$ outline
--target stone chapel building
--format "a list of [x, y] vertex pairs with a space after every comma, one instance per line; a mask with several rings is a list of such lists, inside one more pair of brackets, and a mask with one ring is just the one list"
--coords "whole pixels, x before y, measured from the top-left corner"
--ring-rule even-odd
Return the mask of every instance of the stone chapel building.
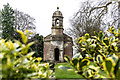
[[72, 38], [67, 35], [64, 33], [63, 32], [64, 28], [63, 27], [63, 16], [61, 12], [60, 10], [59, 12], [59, 7], [57, 7], [57, 11], [54, 12], [52, 18], [52, 23], [51, 34], [50, 34], [44, 38], [44, 61], [57, 61], [64, 62], [64, 55], [68, 55], [70, 58], [71, 59], [73, 55], [73, 47], [72, 49], [73, 43]]

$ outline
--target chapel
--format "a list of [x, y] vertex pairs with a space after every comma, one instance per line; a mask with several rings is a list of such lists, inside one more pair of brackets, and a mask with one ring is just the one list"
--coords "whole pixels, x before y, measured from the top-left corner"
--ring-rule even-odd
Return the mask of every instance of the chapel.
[[58, 61], [62, 62], [66, 61], [64, 59], [64, 55], [66, 55], [70, 57], [71, 60], [73, 55], [73, 50], [72, 46], [73, 48], [73, 43], [72, 38], [64, 33], [63, 32], [64, 28], [63, 27], [63, 18], [64, 18], [61, 12], [60, 10], [59, 12], [59, 7], [57, 7], [57, 11], [54, 12], [52, 17], [52, 21], [51, 34], [50, 34], [45, 37], [44, 38], [44, 59], [43, 57], [44, 61]]

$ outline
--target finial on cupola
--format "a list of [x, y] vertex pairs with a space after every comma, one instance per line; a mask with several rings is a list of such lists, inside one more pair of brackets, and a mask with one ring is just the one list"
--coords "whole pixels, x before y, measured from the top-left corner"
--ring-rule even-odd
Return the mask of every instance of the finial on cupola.
[[57, 11], [59, 11], [59, 7], [57, 7]]

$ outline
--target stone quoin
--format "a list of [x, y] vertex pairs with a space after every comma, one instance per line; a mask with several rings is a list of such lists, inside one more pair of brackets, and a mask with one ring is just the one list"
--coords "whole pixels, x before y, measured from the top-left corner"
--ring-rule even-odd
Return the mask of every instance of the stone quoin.
[[70, 59], [72, 58], [73, 54], [73, 47], [72, 49], [73, 43], [72, 38], [64, 33], [63, 32], [64, 28], [63, 27], [63, 16], [61, 12], [60, 10], [59, 12], [59, 7], [57, 7], [57, 11], [54, 12], [52, 18], [52, 23], [51, 34], [50, 34], [45, 37], [44, 38], [44, 61], [57, 61], [64, 62], [64, 55], [66, 55], [70, 57]]

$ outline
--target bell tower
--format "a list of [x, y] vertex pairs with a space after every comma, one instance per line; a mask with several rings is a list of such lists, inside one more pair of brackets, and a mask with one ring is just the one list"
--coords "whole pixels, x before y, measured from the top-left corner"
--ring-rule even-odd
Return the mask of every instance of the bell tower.
[[52, 35], [63, 35], [63, 29], [64, 31], [63, 26], [63, 16], [61, 12], [59, 11], [59, 7], [57, 7], [57, 11], [54, 12], [52, 18], [52, 29], [51, 27], [52, 31], [51, 29], [52, 33], [51, 31]]
[[52, 17], [52, 21], [51, 34], [47, 35], [44, 39], [44, 61], [53, 61], [60, 62], [64, 62], [64, 55], [68, 55], [72, 60], [72, 54], [73, 50], [72, 47], [73, 45], [72, 38], [67, 35], [64, 33], [63, 32], [64, 28], [63, 27], [63, 16], [61, 12], [60, 10], [59, 12], [59, 7], [57, 7], [57, 10], [53, 13]]

